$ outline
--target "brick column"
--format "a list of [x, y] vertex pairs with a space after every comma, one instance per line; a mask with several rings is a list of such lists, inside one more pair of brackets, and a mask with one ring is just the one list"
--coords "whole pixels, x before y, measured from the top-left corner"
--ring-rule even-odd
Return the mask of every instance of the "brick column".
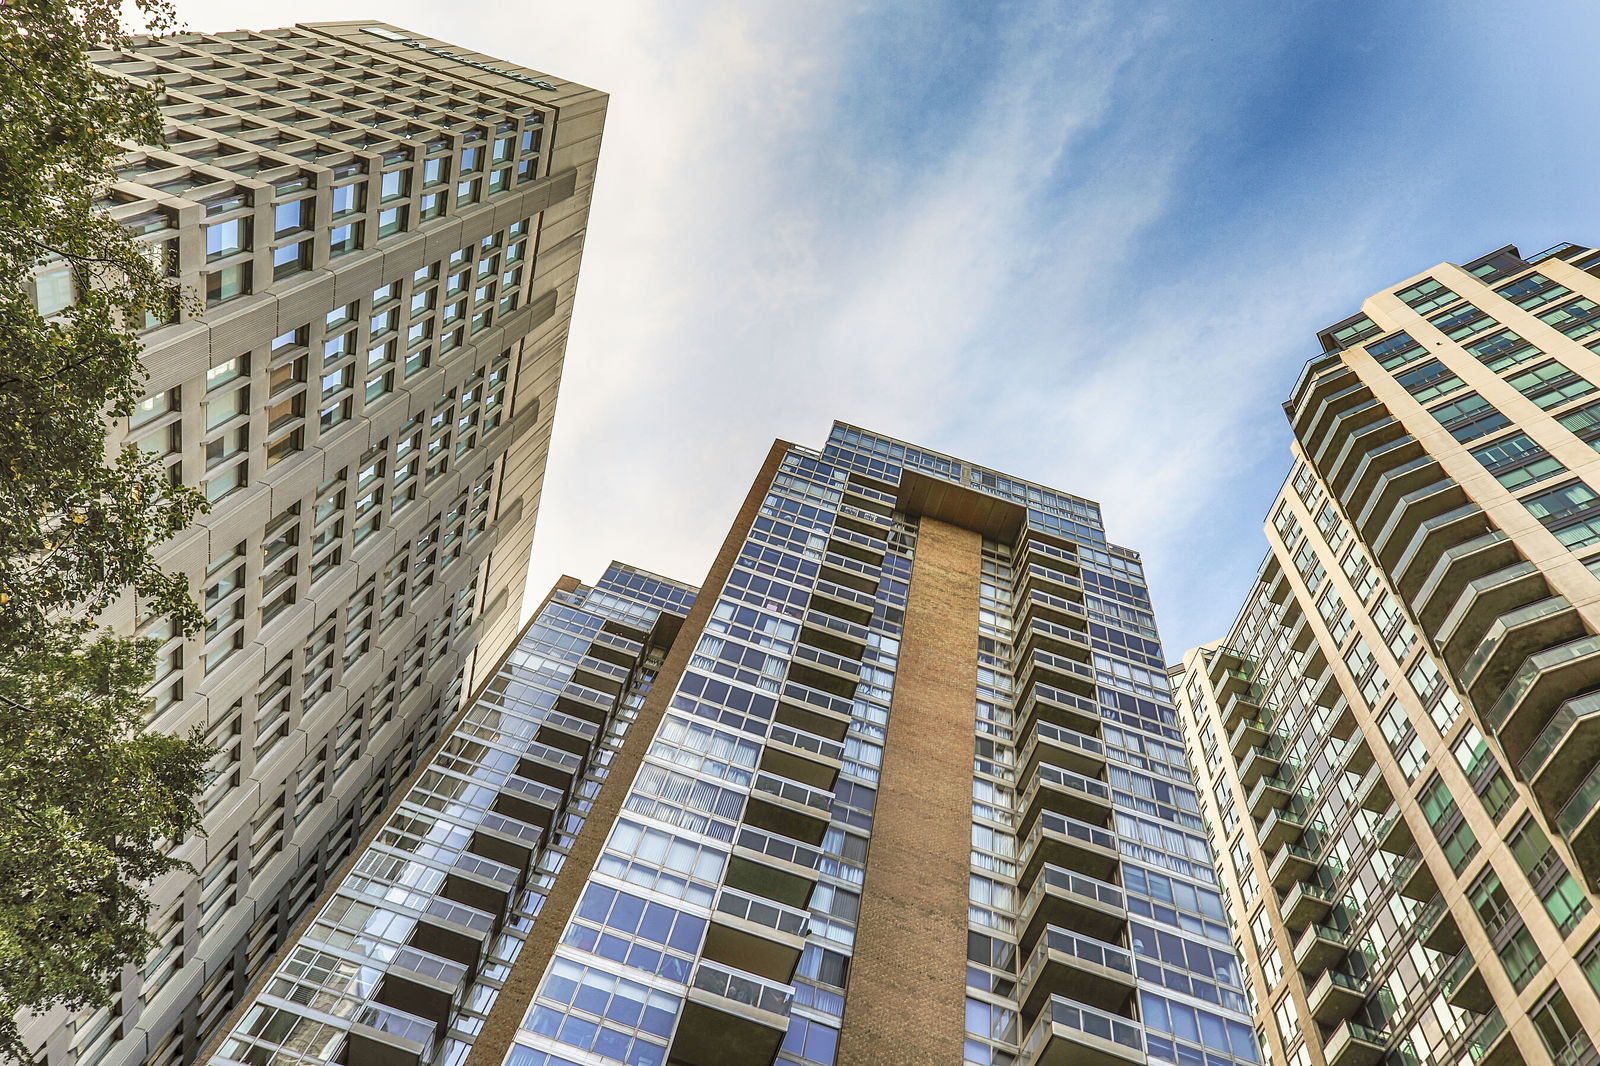
[[963, 1045], [972, 762], [982, 538], [978, 533], [924, 516], [920, 524], [895, 685], [838, 1058], [839, 1066], [922, 1066], [962, 1062]]

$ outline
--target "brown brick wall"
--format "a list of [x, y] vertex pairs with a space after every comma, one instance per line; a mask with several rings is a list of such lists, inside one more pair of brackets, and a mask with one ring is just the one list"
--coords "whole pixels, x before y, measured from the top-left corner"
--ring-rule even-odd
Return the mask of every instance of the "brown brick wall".
[[701, 587], [702, 593], [691, 610], [636, 721], [612, 765], [611, 774], [575, 842], [562, 871], [464, 1066], [498, 1066], [503, 1060], [604, 843], [635, 774], [642, 761], [704, 625], [750, 529], [790, 443], [775, 441]]
[[962, 1062], [963, 1046], [971, 788], [981, 545], [981, 535], [925, 516], [918, 536], [874, 824], [838, 1057], [839, 1066], [921, 1066]]

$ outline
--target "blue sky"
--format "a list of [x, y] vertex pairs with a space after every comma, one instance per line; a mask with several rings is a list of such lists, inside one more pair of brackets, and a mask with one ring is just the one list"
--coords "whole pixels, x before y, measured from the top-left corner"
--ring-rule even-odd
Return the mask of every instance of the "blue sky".
[[[818, 444], [838, 417], [1102, 501], [1110, 537], [1144, 553], [1169, 656], [1224, 633], [1263, 553], [1262, 515], [1287, 470], [1287, 430], [1279, 405], [1322, 327], [1356, 311], [1363, 296], [1443, 261], [1460, 262], [1510, 242], [1530, 253], [1561, 241], [1600, 242], [1592, 211], [1600, 150], [1591, 131], [1600, 73], [1591, 56], [1600, 10], [1582, 3], [1132, 3], [554, 3], [508, 5], [391, 0], [380, 13], [391, 22], [610, 91], [612, 97], [530, 583], [540, 592], [562, 571], [592, 578], [612, 556], [691, 581], [701, 577], [771, 438]], [[260, 6], [220, 0], [179, 5], [191, 29], [260, 25]], [[341, 0], [287, 0], [272, 7], [276, 22], [365, 17], [378, 9]]]

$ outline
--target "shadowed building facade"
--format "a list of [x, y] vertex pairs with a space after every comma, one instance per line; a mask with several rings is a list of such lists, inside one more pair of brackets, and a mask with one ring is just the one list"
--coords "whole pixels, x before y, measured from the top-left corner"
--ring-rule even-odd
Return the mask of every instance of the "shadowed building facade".
[[1365, 300], [1360, 312], [1319, 334], [1325, 352], [1306, 365], [1285, 408], [1294, 431], [1293, 468], [1266, 524], [1270, 553], [1225, 640], [1190, 652], [1172, 673], [1192, 751], [1204, 751], [1201, 791], [1229, 879], [1264, 1042], [1274, 1061], [1299, 1066], [1594, 1063], [1600, 1034], [1600, 816], [1600, 455], [1600, 252], [1567, 244], [1526, 261], [1510, 246], [1463, 265], [1443, 264]]
[[876, 1064], [1224, 1064], [1258, 1062], [1244, 989], [1193, 790], [1138, 556], [1105, 540], [1098, 508], [1089, 501], [839, 423], [820, 450], [778, 441], [767, 455], [699, 591], [616, 564], [592, 587], [564, 580], [425, 770], [210, 1047], [206, 1062], [701, 1066]]
[[[187, 574], [206, 615], [205, 631], [185, 639], [143, 618], [141, 604], [122, 602], [107, 621], [162, 641], [149, 719], [157, 730], [202, 732], [219, 749], [203, 804], [205, 832], [177, 852], [196, 869], [153, 885], [155, 951], [120, 976], [111, 1006], [79, 1019], [57, 1012], [27, 1025], [48, 1063], [176, 1065], [192, 1059], [324, 884], [515, 638], [607, 99], [602, 93], [379, 24], [367, 22], [137, 40], [95, 62], [135, 84], [161, 83], [167, 144], [126, 153], [108, 207], [199, 299], [145, 330], [148, 397], [112, 435], [161, 458], [173, 479], [201, 487], [211, 510], [158, 554], [166, 568]], [[35, 278], [40, 309], [53, 314], [73, 298], [64, 270], [46, 265]]]

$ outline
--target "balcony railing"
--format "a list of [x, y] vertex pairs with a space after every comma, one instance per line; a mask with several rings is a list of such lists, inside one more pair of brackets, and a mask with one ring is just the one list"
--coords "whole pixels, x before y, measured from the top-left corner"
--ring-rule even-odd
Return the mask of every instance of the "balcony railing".
[[793, 988], [729, 967], [708, 959], [702, 959], [697, 966], [690, 986], [727, 1000], [774, 1014], [787, 1016], [793, 997]]

